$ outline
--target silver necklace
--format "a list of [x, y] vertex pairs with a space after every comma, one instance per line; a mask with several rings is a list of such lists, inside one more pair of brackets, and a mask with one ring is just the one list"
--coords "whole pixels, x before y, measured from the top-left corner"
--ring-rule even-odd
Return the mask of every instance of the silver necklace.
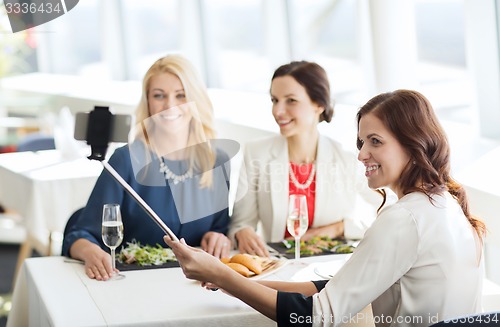
[[316, 170], [316, 167], [315, 162], [313, 162], [311, 171], [305, 183], [303, 184], [299, 183], [295, 174], [292, 168], [292, 165], [290, 161], [289, 166], [289, 173], [290, 179], [296, 188], [301, 189], [307, 189], [311, 184], [314, 178]]
[[192, 168], [190, 167], [184, 174], [180, 175], [178, 175], [172, 172], [169, 168], [164, 161], [164, 159], [162, 156], [160, 163], [160, 167], [159, 171], [164, 174], [166, 180], [172, 180], [174, 184], [175, 185], [176, 185], [180, 182], [182, 182], [188, 178], [192, 178], [193, 174]]

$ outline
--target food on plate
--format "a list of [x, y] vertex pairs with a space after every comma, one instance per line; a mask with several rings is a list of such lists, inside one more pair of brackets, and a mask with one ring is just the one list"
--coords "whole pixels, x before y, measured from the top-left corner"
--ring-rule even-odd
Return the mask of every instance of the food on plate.
[[[328, 236], [315, 236], [309, 240], [300, 242], [300, 255], [311, 255], [334, 252], [335, 253], [352, 253], [354, 248], [352, 245], [348, 245], [345, 240], [339, 239], [333, 239]], [[283, 243], [286, 248], [289, 248], [284, 252], [289, 253], [294, 253], [295, 244], [295, 240], [284, 240]]]
[[223, 262], [225, 264], [229, 263], [230, 261], [231, 263], [231, 258], [229, 257], [225, 257], [220, 259], [222, 263]]
[[251, 271], [256, 274], [261, 274], [262, 272], [262, 262], [259, 257], [246, 254], [237, 254], [232, 257], [230, 262], [233, 263], [238, 263], [243, 265], [249, 269]]
[[170, 248], [163, 248], [159, 243], [154, 247], [147, 245], [142, 245], [138, 242], [132, 241], [134, 242], [127, 242], [127, 245], [123, 247], [118, 257], [118, 261], [122, 263], [129, 264], [135, 263], [140, 266], [161, 265], [173, 261], [177, 261], [173, 252]]
[[344, 254], [348, 254], [353, 252], [354, 248], [352, 245], [344, 244], [342, 245], [340, 245], [332, 249], [335, 253]]
[[269, 271], [278, 267], [282, 265], [283, 261], [281, 260], [269, 258], [246, 254], [236, 254], [229, 258], [221, 258], [220, 260], [234, 270], [246, 277], [253, 277], [261, 274], [265, 271]]
[[239, 273], [245, 277], [250, 277], [252, 274], [252, 272], [245, 266], [239, 263], [229, 262], [225, 264], [230, 267], [232, 269]]

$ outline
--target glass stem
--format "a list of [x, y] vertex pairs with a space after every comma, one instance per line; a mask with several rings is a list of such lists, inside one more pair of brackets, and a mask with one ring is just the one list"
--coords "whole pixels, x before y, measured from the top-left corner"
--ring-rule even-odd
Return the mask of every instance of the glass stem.
[[295, 240], [295, 260], [298, 260], [300, 257], [300, 237], [296, 237]]
[[116, 268], [115, 259], [115, 248], [111, 248], [111, 253], [112, 273], [114, 274]]

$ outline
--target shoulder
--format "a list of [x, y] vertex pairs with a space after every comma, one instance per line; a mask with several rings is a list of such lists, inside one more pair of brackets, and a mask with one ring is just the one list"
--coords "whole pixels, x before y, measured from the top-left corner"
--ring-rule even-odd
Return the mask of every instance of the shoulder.
[[129, 148], [133, 146], [128, 144], [114, 150], [114, 151], [110, 158], [109, 157], [109, 162], [117, 164], [124, 164], [124, 162], [130, 162], [131, 151], [134, 151]]
[[393, 204], [385, 208], [381, 211], [377, 220], [382, 220], [387, 221], [390, 223], [396, 221], [403, 221], [410, 222], [413, 224], [417, 224], [421, 217], [425, 217], [430, 210], [433, 210], [433, 205], [429, 199], [425, 194], [418, 192], [414, 192], [406, 195]]
[[215, 165], [216, 167], [222, 165], [223, 165], [230, 160], [229, 154], [223, 149], [219, 148], [216, 148], [215, 151], [216, 160], [215, 161]]
[[[374, 236], [378, 243], [383, 242], [400, 242], [394, 240], [399, 240], [403, 239], [410, 240], [410, 239], [417, 240], [420, 233], [419, 223], [411, 207], [409, 207], [404, 203], [396, 202], [396, 203], [387, 207], [382, 210], [374, 221], [371, 227], [366, 232], [365, 237], [369, 237], [371, 240]], [[379, 237], [383, 238], [382, 242]]]

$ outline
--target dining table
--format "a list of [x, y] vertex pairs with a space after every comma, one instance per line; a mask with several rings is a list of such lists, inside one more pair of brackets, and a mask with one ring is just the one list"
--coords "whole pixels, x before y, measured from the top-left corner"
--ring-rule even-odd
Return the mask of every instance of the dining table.
[[45, 150], [35, 152], [29, 151], [0, 154], [0, 202], [5, 207], [18, 213], [22, 218], [27, 236], [23, 251], [33, 248], [43, 255], [60, 254], [60, 243], [52, 242], [53, 238], [59, 241], [67, 221], [72, 213], [85, 205], [98, 177], [102, 170], [102, 166], [99, 162], [88, 160], [85, 156], [69, 158], [58, 150]]
[[[184, 275], [180, 267], [120, 271], [126, 277], [118, 280], [98, 281], [86, 276], [83, 264], [60, 256], [30, 258], [25, 261], [17, 278], [12, 299], [12, 308], [8, 317], [7, 326], [159, 326], [193, 327], [222, 326], [276, 326], [276, 323], [241, 301], [220, 291], [210, 291], [202, 287], [199, 282], [187, 279]], [[324, 278], [323, 274], [332, 274], [343, 265], [349, 255], [329, 255], [320, 257], [300, 259], [300, 263], [285, 259], [277, 268], [261, 275], [259, 279], [272, 280], [304, 281]]]

